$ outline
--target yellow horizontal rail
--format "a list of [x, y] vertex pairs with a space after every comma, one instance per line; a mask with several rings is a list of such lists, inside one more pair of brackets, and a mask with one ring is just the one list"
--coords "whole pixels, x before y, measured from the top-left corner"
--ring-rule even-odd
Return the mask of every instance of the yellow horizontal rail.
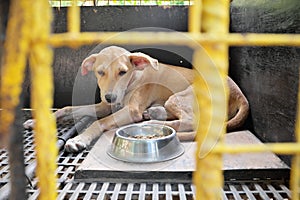
[[[196, 43], [206, 44], [213, 43], [225, 43], [234, 46], [246, 46], [244, 45], [253, 46], [300, 46], [300, 34], [256, 34], [252, 33], [238, 34], [236, 33], [226, 34], [195, 33], [179, 32], [124, 32], [120, 33], [116, 32], [85, 32], [81, 33], [66, 33], [52, 34], [49, 39], [48, 43], [54, 47], [67, 46], [74, 47], [78, 47], [82, 45], [97, 43], [110, 44], [108, 43], [127, 44], [163, 44], [186, 45], [193, 47], [195, 47]], [[153, 40], [148, 38], [156, 38]]]
[[273, 152], [276, 154], [299, 154], [300, 152], [300, 144], [298, 143], [265, 143], [260, 145], [254, 144], [247, 144], [227, 145], [217, 145], [210, 151], [213, 153], [227, 153], [231, 154], [244, 153], [252, 153], [269, 152]]

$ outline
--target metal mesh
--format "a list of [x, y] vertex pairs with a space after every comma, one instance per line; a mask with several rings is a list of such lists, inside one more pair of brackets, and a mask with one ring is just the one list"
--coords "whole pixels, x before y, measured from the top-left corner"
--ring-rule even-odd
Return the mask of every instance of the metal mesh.
[[[61, 151], [57, 161], [58, 165], [57, 172], [58, 199], [62, 200], [67, 199], [113, 199], [117, 200], [122, 199], [177, 199], [184, 200], [195, 199], [195, 187], [190, 183], [155, 183], [154, 179], [152, 183], [120, 183], [98, 182], [76, 182], [73, 178], [76, 169], [83, 161], [89, 152], [88, 149], [78, 154], [71, 154]], [[222, 191], [222, 199], [231, 200], [256, 199], [260, 200], [271, 199], [290, 199], [291, 194], [289, 189], [287, 180], [262, 180], [258, 179], [256, 180], [243, 181], [233, 180], [226, 181]], [[25, 129], [24, 134], [24, 148], [26, 167], [30, 166], [34, 161], [35, 157], [33, 132]], [[0, 191], [8, 184], [9, 180], [8, 152], [3, 148], [0, 152]], [[37, 199], [39, 194], [37, 186], [37, 179], [33, 178], [28, 185], [27, 189], [28, 195], [28, 199]], [[60, 121], [58, 124], [58, 136], [60, 136], [71, 128], [73, 125], [72, 119], [68, 121]]]
[[267, 180], [259, 180], [255, 181], [235, 182], [225, 182], [225, 185], [223, 189], [223, 199], [233, 200], [252, 199], [262, 200], [271, 199], [290, 199], [291, 194], [284, 181]]

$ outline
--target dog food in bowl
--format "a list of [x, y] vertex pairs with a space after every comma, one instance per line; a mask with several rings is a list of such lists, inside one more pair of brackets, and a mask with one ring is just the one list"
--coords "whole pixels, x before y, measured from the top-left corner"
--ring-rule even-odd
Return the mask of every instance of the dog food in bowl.
[[135, 139], [145, 139], [143, 140], [150, 139], [157, 139], [168, 136], [172, 134], [172, 129], [171, 131], [170, 127], [155, 125], [144, 125], [140, 126], [130, 126], [126, 128], [122, 129], [117, 133], [121, 136], [122, 136]]
[[112, 143], [107, 152], [110, 156], [116, 159], [128, 162], [146, 163], [153, 162], [157, 162], [169, 160], [177, 157], [184, 153], [184, 149], [177, 137], [174, 129], [170, 127], [162, 125], [156, 124], [133, 124], [121, 128], [117, 130]]

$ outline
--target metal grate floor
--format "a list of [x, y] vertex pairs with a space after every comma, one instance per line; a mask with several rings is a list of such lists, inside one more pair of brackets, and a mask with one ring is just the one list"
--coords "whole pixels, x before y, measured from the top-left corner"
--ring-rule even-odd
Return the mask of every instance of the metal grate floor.
[[[123, 199], [177, 199], [184, 200], [195, 199], [195, 187], [190, 183], [123, 183], [97, 182], [75, 182], [74, 177], [75, 171], [83, 161], [89, 152], [89, 150], [86, 150], [78, 154], [69, 154], [62, 151], [59, 153], [57, 173], [58, 181], [58, 199], [62, 200], [69, 199], [112, 199], [116, 200]], [[233, 200], [256, 199], [261, 200], [272, 199], [276, 200], [289, 199], [291, 195], [288, 186], [288, 180], [278, 180], [268, 179], [264, 180], [257, 179], [253, 180], [230, 180], [225, 182], [222, 192], [222, 199], [229, 200]], [[5, 149], [0, 149], [0, 200], [7, 199], [4, 194], [9, 182], [9, 175], [8, 154]], [[30, 167], [35, 160], [34, 141], [33, 132], [25, 129], [24, 134], [24, 150], [26, 166]], [[38, 199], [39, 191], [37, 185], [37, 179], [33, 177], [27, 187], [28, 199]], [[60, 137], [74, 126], [73, 121], [60, 121], [57, 126], [58, 128], [58, 137]], [[29, 115], [27, 111], [24, 118], [28, 118]]]

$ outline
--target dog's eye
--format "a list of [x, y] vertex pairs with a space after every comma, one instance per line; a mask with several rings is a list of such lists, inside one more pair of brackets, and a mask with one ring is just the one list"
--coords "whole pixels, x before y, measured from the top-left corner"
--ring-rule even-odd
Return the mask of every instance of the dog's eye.
[[120, 71], [119, 74], [121, 76], [125, 75], [126, 73], [126, 71]]
[[104, 76], [105, 75], [104, 71], [100, 70], [102, 71], [98, 71], [98, 73], [100, 76]]

